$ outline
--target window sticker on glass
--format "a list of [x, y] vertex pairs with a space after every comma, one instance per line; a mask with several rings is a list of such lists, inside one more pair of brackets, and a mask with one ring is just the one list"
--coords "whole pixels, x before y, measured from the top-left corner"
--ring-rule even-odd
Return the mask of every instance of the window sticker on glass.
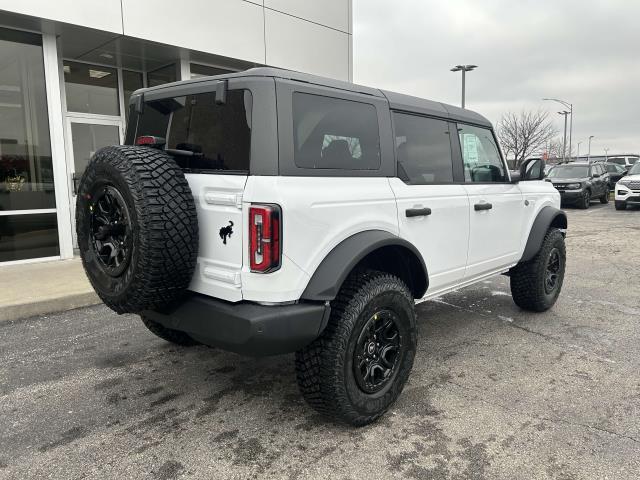
[[464, 157], [468, 164], [477, 164], [479, 160], [478, 145], [478, 137], [474, 134], [462, 134], [463, 140]]

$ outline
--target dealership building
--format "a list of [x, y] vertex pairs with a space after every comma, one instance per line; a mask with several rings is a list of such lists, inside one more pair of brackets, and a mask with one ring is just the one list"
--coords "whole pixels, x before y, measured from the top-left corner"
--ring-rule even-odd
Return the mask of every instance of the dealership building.
[[181, 0], [0, 0], [0, 265], [24, 262], [71, 258], [74, 254], [75, 236], [73, 220], [77, 183], [92, 154], [100, 147], [120, 143], [126, 127], [128, 99], [135, 89], [179, 80], [218, 74], [266, 65], [302, 71], [352, 81], [352, 0]]

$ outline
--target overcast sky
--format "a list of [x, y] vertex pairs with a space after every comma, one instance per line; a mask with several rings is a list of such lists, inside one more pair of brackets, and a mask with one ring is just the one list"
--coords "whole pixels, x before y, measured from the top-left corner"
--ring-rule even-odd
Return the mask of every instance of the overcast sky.
[[564, 118], [557, 114], [562, 105], [542, 101], [542, 97], [556, 97], [574, 104], [573, 145], [582, 140], [580, 154], [586, 153], [588, 135], [594, 135], [591, 154], [603, 154], [606, 146], [611, 153], [640, 152], [640, 0], [530, 0], [526, 1], [490, 0], [354, 0], [354, 82], [414, 95], [456, 105], [460, 104], [460, 74], [448, 71], [456, 64], [477, 64], [479, 69], [467, 74], [467, 107], [485, 115], [495, 124], [504, 112], [543, 108], [549, 110], [561, 133]]

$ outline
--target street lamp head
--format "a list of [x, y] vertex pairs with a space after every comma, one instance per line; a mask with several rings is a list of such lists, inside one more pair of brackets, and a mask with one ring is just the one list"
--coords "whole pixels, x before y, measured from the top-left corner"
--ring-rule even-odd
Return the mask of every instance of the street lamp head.
[[477, 65], [457, 65], [451, 69], [452, 72], [463, 71], [467, 72], [477, 68]]
[[589, 138], [590, 139], [595, 138], [595, 136], [594, 135], [590, 135]]

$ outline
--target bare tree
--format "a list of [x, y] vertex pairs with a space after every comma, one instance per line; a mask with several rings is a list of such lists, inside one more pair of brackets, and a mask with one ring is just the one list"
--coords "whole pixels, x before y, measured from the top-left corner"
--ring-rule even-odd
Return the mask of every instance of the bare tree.
[[548, 112], [541, 110], [536, 111], [523, 111], [519, 114], [511, 112], [504, 114], [498, 123], [497, 128], [497, 133], [502, 149], [506, 156], [515, 159], [515, 163], [516, 167], [520, 166], [524, 160], [534, 153], [543, 150], [546, 144], [552, 140], [558, 132], [548, 117]]

